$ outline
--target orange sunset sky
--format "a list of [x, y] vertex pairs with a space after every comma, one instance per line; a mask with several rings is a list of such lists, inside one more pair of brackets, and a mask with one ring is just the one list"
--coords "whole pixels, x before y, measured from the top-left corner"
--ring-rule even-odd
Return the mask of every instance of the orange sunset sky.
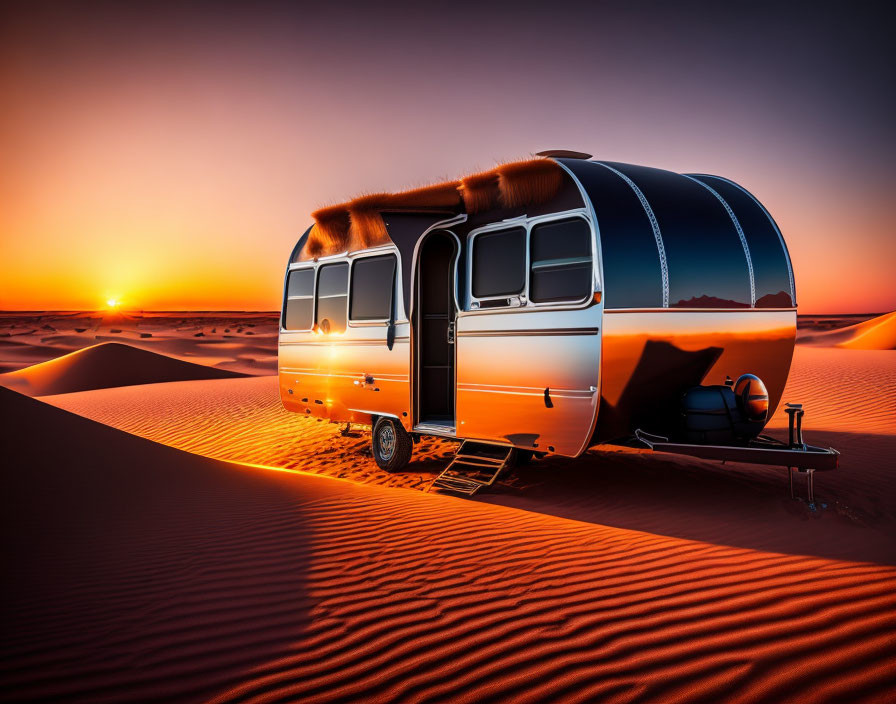
[[32, 4], [4, 10], [0, 38], [0, 309], [97, 309], [111, 297], [134, 309], [279, 309], [285, 259], [316, 208], [367, 191], [396, 190], [458, 175], [551, 147], [583, 150], [605, 159], [728, 176], [747, 187], [768, 207], [782, 229], [793, 257], [800, 313], [882, 312], [896, 308], [894, 210], [893, 78], [882, 17], [823, 9], [785, 13], [768, 4], [738, 10], [696, 5], [672, 9], [646, 4], [527, 10], [514, 5], [472, 8], [417, 5], [374, 9], [293, 4], [212, 5]]

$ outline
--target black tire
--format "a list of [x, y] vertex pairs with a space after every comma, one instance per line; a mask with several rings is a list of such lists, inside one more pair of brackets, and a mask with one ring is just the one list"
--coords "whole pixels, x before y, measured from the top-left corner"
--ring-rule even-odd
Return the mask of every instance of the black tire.
[[535, 452], [526, 450], [517, 450], [516, 457], [515, 466], [525, 466], [530, 464], [534, 457]]
[[413, 444], [411, 437], [397, 419], [386, 417], [380, 417], [374, 425], [372, 433], [372, 454], [378, 466], [382, 469], [389, 472], [395, 472], [404, 468], [411, 459]]
[[545, 455], [545, 453], [527, 450], [517, 450], [515, 466], [526, 466], [532, 463], [536, 459], [542, 459]]

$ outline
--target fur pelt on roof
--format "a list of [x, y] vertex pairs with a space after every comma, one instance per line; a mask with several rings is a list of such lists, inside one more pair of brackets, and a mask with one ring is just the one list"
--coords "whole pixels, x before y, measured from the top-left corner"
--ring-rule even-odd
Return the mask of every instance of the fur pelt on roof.
[[388, 200], [391, 194], [371, 194], [354, 199], [348, 206], [350, 225], [349, 231], [350, 239], [349, 249], [361, 249], [388, 243], [389, 239], [388, 232], [380, 212], [383, 203]]
[[310, 232], [305, 250], [310, 257], [324, 256], [328, 253], [343, 251], [348, 242], [350, 220], [348, 211], [340, 205], [320, 209], [312, 213], [315, 222]]
[[466, 212], [472, 214], [485, 211], [496, 207], [500, 201], [499, 182], [498, 175], [495, 170], [471, 175], [461, 179], [459, 189], [462, 196]]
[[502, 164], [496, 168], [502, 206], [509, 208], [538, 205], [551, 199], [559, 192], [563, 182], [563, 172], [556, 162], [544, 159]]
[[300, 257], [307, 259], [384, 244], [391, 241], [381, 213], [400, 211], [414, 212], [441, 211], [471, 214], [499, 208], [515, 208], [542, 204], [555, 197], [562, 187], [564, 175], [560, 166], [551, 159], [539, 158], [502, 164], [491, 170], [467, 176], [457, 181], [451, 181], [397, 193], [379, 193], [360, 196], [346, 203], [323, 208], [312, 213], [315, 223]]

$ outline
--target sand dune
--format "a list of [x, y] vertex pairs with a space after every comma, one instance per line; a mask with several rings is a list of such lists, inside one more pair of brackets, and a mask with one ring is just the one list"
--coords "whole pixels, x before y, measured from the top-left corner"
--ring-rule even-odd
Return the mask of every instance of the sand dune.
[[252, 374], [277, 372], [278, 313], [219, 312], [213, 313], [130, 313], [99, 311], [93, 312], [0, 313], [0, 372], [15, 371], [29, 365], [46, 361], [67, 353], [103, 342], [118, 342], [197, 363]]
[[[896, 656], [892, 647], [896, 616], [896, 568], [779, 554], [670, 538], [465, 500], [249, 468], [205, 459], [145, 441], [0, 388], [5, 490], [2, 495], [4, 552], [13, 568], [4, 570], [2, 695], [12, 700], [123, 701], [480, 701], [596, 700], [619, 701], [887, 701], [896, 696]], [[48, 433], [56, 442], [41, 451]]]
[[[707, 542], [716, 542], [763, 550], [896, 564], [896, 477], [890, 457], [896, 456], [896, 411], [887, 411], [886, 399], [896, 396], [896, 357], [889, 352], [798, 348], [785, 398], [807, 404], [807, 441], [841, 449], [841, 468], [817, 478], [818, 511], [788, 498], [785, 469], [705, 462], [671, 455], [653, 456], [636, 450], [595, 450], [578, 459], [547, 458], [504, 478], [495, 493], [484, 495], [480, 500], [544, 513]], [[284, 411], [278, 398], [276, 377], [253, 377], [240, 379], [170, 383], [44, 397], [50, 403], [147, 438], [209, 457], [306, 471], [378, 485], [424, 489], [443, 468], [456, 447], [452, 442], [427, 438], [414, 447], [414, 459], [404, 472], [392, 474], [379, 470], [369, 455], [369, 428], [342, 435], [342, 427]], [[772, 420], [772, 433], [782, 433], [787, 423], [782, 411]], [[799, 476], [796, 487], [804, 493], [805, 477]]]
[[[0, 675], [3, 701], [160, 701], [205, 698], [299, 638], [310, 620], [310, 603], [306, 588], [308, 533], [296, 504], [316, 497], [311, 487], [302, 491], [282, 473], [256, 473], [184, 453], [106, 427], [0, 388], [2, 464], [3, 585]], [[283, 532], [281, 541], [270, 541], [271, 527]], [[282, 557], [272, 559], [272, 548]]]
[[450, 442], [428, 439], [414, 447], [415, 462], [407, 473], [389, 474], [378, 470], [369, 453], [369, 429], [356, 428], [349, 436], [343, 435], [344, 425], [332, 424], [285, 411], [280, 403], [276, 377], [267, 376], [215, 381], [192, 381], [142, 386], [137, 390], [127, 387], [43, 397], [49, 403], [155, 441], [209, 457], [315, 472], [359, 481], [398, 486], [425, 486], [455, 445]]
[[856, 324], [833, 330], [822, 332], [813, 332], [800, 334], [798, 340], [802, 344], [833, 346], [861, 350], [896, 350], [896, 311]]
[[16, 371], [0, 375], [0, 384], [33, 396], [68, 393], [87, 390], [194, 379], [219, 379], [246, 376], [237, 372], [209, 367], [180, 360], [120, 343], [102, 343], [70, 353], [61, 357]]

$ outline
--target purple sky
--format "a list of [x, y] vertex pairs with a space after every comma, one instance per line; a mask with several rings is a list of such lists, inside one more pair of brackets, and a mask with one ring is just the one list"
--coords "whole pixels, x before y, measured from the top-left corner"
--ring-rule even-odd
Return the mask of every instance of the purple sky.
[[837, 7], [748, 4], [734, 11], [720, 4], [594, 3], [579, 6], [550, 3], [535, 11], [514, 2], [488, 8], [474, 4], [383, 4], [365, 9], [349, 4], [193, 4], [186, 8], [162, 5], [22, 3], [0, 17], [0, 148], [4, 164], [0, 178], [0, 308], [92, 308], [111, 296], [137, 308], [278, 308], [286, 256], [315, 208], [368, 191], [394, 190], [452, 177], [552, 147], [589, 151], [599, 158], [729, 176], [754, 192], [777, 219], [792, 251], [801, 312], [870, 312], [896, 309], [894, 213], [894, 54], [883, 9], [858, 3]]

